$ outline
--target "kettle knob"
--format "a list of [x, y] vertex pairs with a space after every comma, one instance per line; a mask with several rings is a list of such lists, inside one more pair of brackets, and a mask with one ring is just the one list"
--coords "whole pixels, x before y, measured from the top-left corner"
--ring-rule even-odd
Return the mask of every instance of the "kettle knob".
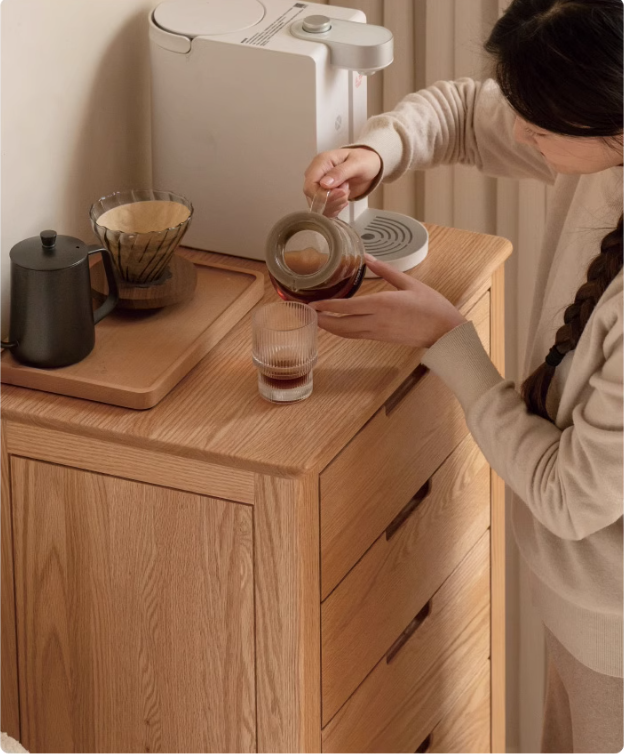
[[41, 241], [43, 247], [47, 249], [54, 249], [56, 242], [57, 234], [55, 230], [45, 230], [40, 233], [40, 237]]

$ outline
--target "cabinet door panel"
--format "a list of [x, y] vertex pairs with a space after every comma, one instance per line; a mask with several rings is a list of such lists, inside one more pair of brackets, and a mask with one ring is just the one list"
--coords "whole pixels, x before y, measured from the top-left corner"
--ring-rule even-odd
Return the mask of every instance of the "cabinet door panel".
[[20, 458], [12, 458], [16, 598], [23, 744], [31, 751], [127, 751], [250, 751], [255, 749], [254, 631], [253, 600], [253, 529], [251, 507]]

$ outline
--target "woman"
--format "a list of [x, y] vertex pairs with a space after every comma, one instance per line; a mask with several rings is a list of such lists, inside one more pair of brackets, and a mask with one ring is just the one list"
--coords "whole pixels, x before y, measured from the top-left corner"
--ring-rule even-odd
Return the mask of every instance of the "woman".
[[332, 189], [327, 214], [336, 215], [349, 201], [367, 194], [382, 180], [395, 180], [407, 170], [456, 163], [474, 165], [489, 175], [536, 178], [554, 185], [539, 267], [530, 334], [528, 373], [521, 395], [499, 375], [482, 346], [474, 328], [443, 296], [411, 277], [369, 258], [369, 266], [398, 290], [315, 304], [321, 327], [340, 336], [391, 341], [428, 348], [422, 361], [448, 384], [462, 404], [470, 430], [493, 468], [518, 495], [512, 514], [517, 541], [531, 572], [533, 597], [546, 627], [549, 664], [542, 746], [544, 751], [609, 752], [622, 750], [622, 415], [623, 411], [622, 194], [622, 0], [514, 0], [494, 28], [485, 48], [496, 62], [496, 80], [442, 82], [404, 98], [394, 111], [369, 119], [358, 145], [317, 155], [306, 172], [304, 191], [311, 198], [319, 188]]

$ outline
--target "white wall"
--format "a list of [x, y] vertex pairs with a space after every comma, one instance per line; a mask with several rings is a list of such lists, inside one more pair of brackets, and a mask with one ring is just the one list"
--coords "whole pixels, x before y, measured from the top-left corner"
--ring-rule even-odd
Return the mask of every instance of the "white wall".
[[60, 234], [74, 235], [89, 243], [95, 242], [88, 219], [88, 210], [93, 200], [116, 190], [151, 186], [149, 103], [148, 13], [159, 0], [3, 0], [0, 6], [1, 38], [1, 189], [2, 335], [8, 335], [9, 250], [16, 242], [52, 227]]

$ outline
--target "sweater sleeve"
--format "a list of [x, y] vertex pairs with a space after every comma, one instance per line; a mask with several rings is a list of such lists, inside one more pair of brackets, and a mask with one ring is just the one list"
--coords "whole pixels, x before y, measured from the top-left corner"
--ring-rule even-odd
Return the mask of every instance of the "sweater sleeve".
[[397, 179], [407, 171], [457, 163], [475, 166], [488, 175], [521, 178], [535, 178], [552, 184], [556, 173], [547, 164], [538, 150], [515, 141], [513, 134], [514, 114], [494, 80], [489, 79], [482, 83], [467, 78], [454, 81], [441, 81], [427, 88], [406, 96], [393, 111], [369, 118], [355, 146], [366, 146], [378, 152], [382, 160], [383, 168], [378, 178], [390, 182]]
[[591, 377], [585, 398], [574, 408], [572, 425], [562, 430], [549, 421], [528, 413], [525, 404], [512, 383], [501, 377], [487, 355], [472, 324], [468, 322], [456, 328], [438, 341], [425, 355], [423, 362], [443, 379], [456, 395], [465, 411], [469, 429], [492, 467], [523, 500], [537, 519], [551, 532], [562, 539], [580, 540], [613, 523], [622, 516], [623, 414], [623, 371], [622, 324], [619, 320], [619, 333], [609, 333], [609, 350], [602, 368]]

